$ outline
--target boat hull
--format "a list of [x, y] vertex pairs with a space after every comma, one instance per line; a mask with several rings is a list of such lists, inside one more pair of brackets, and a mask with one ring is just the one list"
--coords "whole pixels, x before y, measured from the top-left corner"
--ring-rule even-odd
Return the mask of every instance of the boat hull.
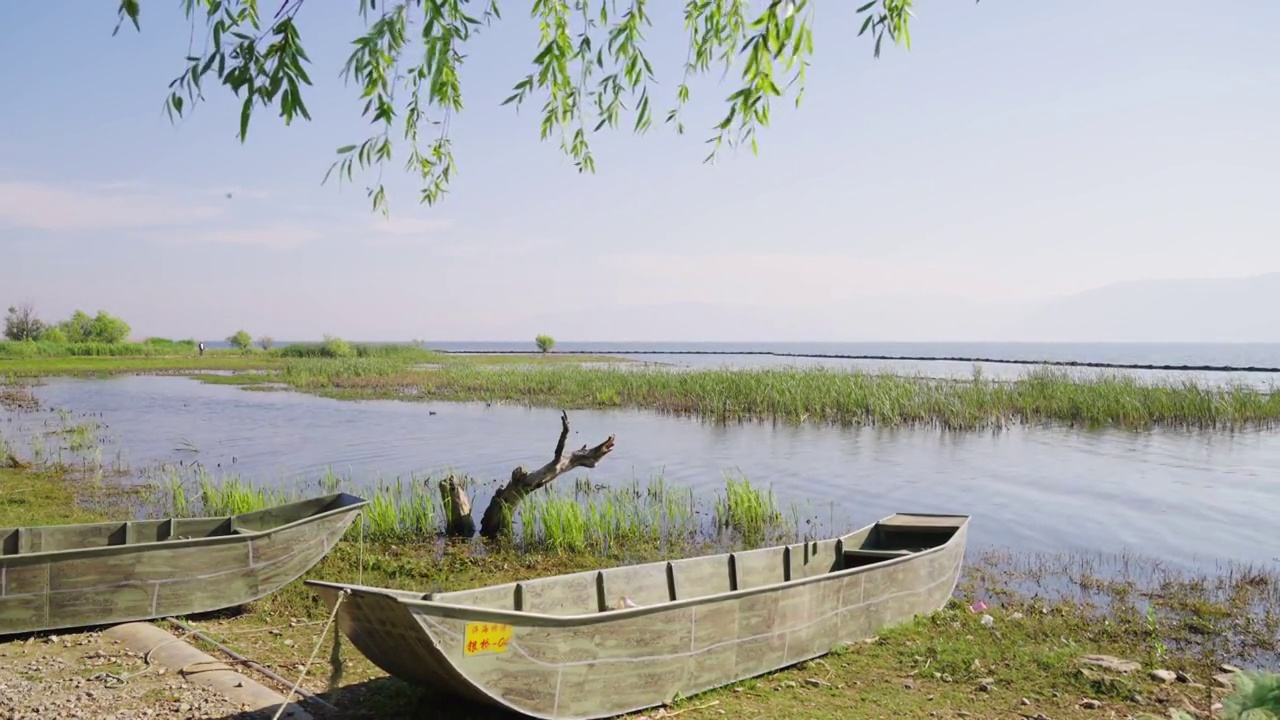
[[[868, 638], [885, 628], [940, 609], [953, 594], [963, 562], [967, 524], [962, 522], [950, 540], [938, 548], [862, 567], [833, 570], [828, 558], [840, 554], [842, 538], [728, 555], [739, 589], [683, 601], [662, 601], [629, 609], [562, 616], [501, 612], [486, 608], [447, 604], [420, 600], [423, 595], [325, 583], [311, 583], [331, 607], [344, 587], [350, 591], [339, 612], [340, 627], [353, 644], [383, 670], [402, 679], [541, 718], [603, 718], [648, 708], [824, 655], [838, 645]], [[567, 594], [580, 579], [580, 592], [605, 602], [605, 575], [616, 570], [547, 579]], [[703, 563], [715, 557], [618, 569], [639, 572], [648, 567], [663, 568], [673, 597], [683, 576], [687, 587], [695, 580], [680, 563]], [[764, 568], [777, 556], [789, 565], [788, 582], [752, 584], [753, 564]], [[519, 584], [517, 603], [538, 604], [538, 581]]]
[[[106, 625], [207, 612], [238, 606], [262, 598], [306, 573], [336, 545], [367, 502], [355, 496], [336, 494], [240, 516], [25, 528], [9, 531], [10, 546], [0, 558], [0, 635]], [[58, 545], [78, 545], [70, 549], [46, 549]]]

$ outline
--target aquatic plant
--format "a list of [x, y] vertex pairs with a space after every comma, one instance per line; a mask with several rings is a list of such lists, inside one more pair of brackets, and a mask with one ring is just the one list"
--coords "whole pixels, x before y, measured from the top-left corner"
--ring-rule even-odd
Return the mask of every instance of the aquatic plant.
[[782, 521], [782, 515], [778, 510], [772, 490], [764, 491], [754, 487], [746, 477], [736, 479], [729, 476], [726, 480], [725, 495], [717, 500], [715, 508], [716, 523], [721, 529], [735, 531], [745, 538], [754, 539], [763, 538], [768, 530], [777, 526]]
[[590, 367], [566, 363], [539, 363], [515, 367], [451, 360], [433, 368], [344, 368], [335, 364], [310, 366], [307, 382], [294, 385], [321, 385], [338, 397], [406, 397], [445, 400], [478, 400], [572, 409], [634, 407], [722, 422], [773, 421], [885, 426], [920, 426], [956, 430], [1002, 429], [1017, 424], [1053, 423], [1081, 427], [1234, 429], [1271, 426], [1280, 420], [1280, 393], [1241, 384], [1216, 386], [1193, 381], [1144, 380], [1116, 372], [1077, 375], [1055, 368], [1032, 369], [1013, 381], [946, 379], [817, 367], [695, 370], [686, 371], [648, 367]]

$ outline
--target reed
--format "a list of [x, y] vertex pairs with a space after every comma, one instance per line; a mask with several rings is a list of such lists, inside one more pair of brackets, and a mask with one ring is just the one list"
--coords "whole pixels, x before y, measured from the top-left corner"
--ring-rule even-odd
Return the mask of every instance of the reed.
[[192, 340], [175, 341], [163, 338], [151, 338], [143, 342], [106, 343], [98, 342], [73, 343], [38, 341], [0, 341], [0, 358], [105, 357], [143, 357], [173, 355], [191, 355], [197, 352], [196, 342]]
[[715, 515], [717, 526], [723, 530], [735, 532], [744, 538], [753, 539], [765, 537], [769, 530], [779, 525], [782, 521], [782, 514], [778, 509], [772, 490], [763, 491], [755, 487], [744, 477], [737, 479], [730, 477], [726, 479], [725, 495], [717, 500], [715, 507]]
[[405, 397], [423, 399], [504, 402], [568, 408], [643, 408], [723, 422], [764, 421], [829, 423], [838, 425], [923, 426], [955, 430], [999, 429], [1018, 424], [1052, 423], [1083, 427], [1234, 429], [1273, 426], [1280, 418], [1280, 393], [1245, 385], [1211, 385], [1194, 381], [1142, 380], [1135, 376], [1111, 372], [1075, 376], [1063, 369], [1043, 368], [1029, 371], [1013, 381], [935, 379], [824, 368], [727, 369], [684, 371], [657, 368], [591, 367], [568, 364], [546, 364], [519, 368], [451, 362], [441, 367], [399, 372], [344, 374], [336, 365], [313, 370], [328, 373], [324, 385], [340, 397]]
[[[701, 508], [691, 489], [671, 486], [660, 476], [644, 484], [635, 479], [613, 485], [594, 484], [583, 478], [529, 495], [518, 507], [514, 521], [514, 545], [522, 550], [567, 553], [633, 552], [641, 548], [690, 549], [704, 547], [732, 548], [769, 541], [784, 541], [799, 538], [798, 515], [788, 520], [778, 511], [771, 492], [756, 490], [746, 478], [732, 481], [727, 510]], [[224, 515], [254, 511], [313, 495], [317, 486], [324, 493], [346, 490], [368, 498], [363, 531], [367, 540], [376, 542], [437, 540], [444, 537], [447, 513], [434, 480], [415, 476], [397, 477], [393, 481], [357, 482], [329, 471], [317, 482], [299, 484], [289, 488], [259, 485], [235, 475], [214, 477], [202, 466], [193, 464], [158, 468], [144, 474], [147, 486], [144, 514], [181, 516]], [[453, 476], [469, 489], [478, 485], [472, 478]], [[476, 497], [481, 509], [486, 498]]]
[[282, 368], [278, 380], [298, 388], [313, 388], [330, 386], [335, 378], [369, 378], [386, 377], [405, 370], [403, 363], [393, 359], [377, 357], [344, 357], [329, 359], [312, 358], [288, 361]]
[[584, 479], [577, 480], [572, 489], [556, 489], [532, 494], [523, 501], [517, 511], [515, 526], [523, 547], [563, 552], [608, 551], [612, 548], [672, 546], [697, 541], [700, 531], [694, 518], [696, 512], [693, 494], [689, 489], [673, 488], [660, 477], [643, 487], [635, 480], [614, 486], [592, 484]]

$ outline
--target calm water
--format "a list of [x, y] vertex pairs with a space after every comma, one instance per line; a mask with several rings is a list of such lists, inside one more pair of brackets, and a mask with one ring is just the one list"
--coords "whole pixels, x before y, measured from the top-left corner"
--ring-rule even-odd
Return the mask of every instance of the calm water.
[[[770, 424], [720, 425], [641, 412], [573, 412], [571, 445], [593, 444], [616, 433], [617, 449], [590, 474], [592, 482], [643, 481], [658, 474], [709, 497], [723, 488], [725, 474], [740, 471], [758, 485], [771, 485], [780, 501], [799, 504], [803, 514], [842, 532], [896, 511], [956, 512], [973, 514], [972, 544], [1040, 551], [1135, 551], [1184, 565], [1233, 560], [1279, 566], [1273, 511], [1280, 506], [1280, 433], [1092, 432], [1036, 428], [992, 433], [949, 434], [933, 431], [774, 426]], [[102, 380], [52, 379], [36, 391], [48, 405], [102, 415], [108, 437], [125, 450], [125, 460], [135, 467], [162, 461], [198, 459], [211, 470], [231, 471], [255, 481], [288, 484], [320, 477], [327, 467], [367, 482], [452, 469], [486, 480], [507, 477], [514, 466], [536, 467], [550, 458], [558, 428], [558, 411], [469, 404], [331, 400], [289, 392], [254, 392], [182, 378], [137, 376]], [[40, 425], [30, 417], [0, 424], [0, 431], [13, 438]]]
[[[1042, 343], [737, 343], [697, 342], [559, 342], [555, 348], [565, 351], [586, 352], [614, 355], [648, 363], [659, 363], [685, 368], [791, 366], [804, 367], [821, 366], [945, 378], [964, 378], [972, 376], [976, 364], [987, 378], [1013, 380], [1032, 369], [1037, 362], [1083, 362], [1150, 365], [1280, 368], [1280, 344]], [[1220, 371], [1183, 371], [1128, 369], [1121, 371], [1147, 380], [1191, 380], [1211, 384], [1244, 384], [1270, 390], [1280, 385], [1280, 373]], [[428, 342], [428, 348], [451, 351], [535, 351], [533, 342]], [[796, 355], [993, 358], [1019, 363], [980, 363], [949, 361], [863, 360]], [[1095, 375], [1104, 371], [1097, 368], [1064, 368], [1059, 369], [1077, 376]], [[779, 356], [744, 354], [770, 352], [787, 354]], [[225, 341], [208, 343], [210, 347], [226, 347]], [[717, 353], [704, 355], [678, 354], [690, 352]]]
[[[616, 354], [629, 350], [651, 352], [717, 352], [726, 353], [767, 352], [820, 355], [902, 356], [923, 357], [979, 357], [1030, 362], [1059, 361], [1097, 362], [1119, 364], [1245, 366], [1280, 367], [1280, 344], [1117, 343], [890, 342], [819, 342], [807, 343], [785, 342], [557, 342], [558, 349]], [[445, 350], [534, 350], [532, 340], [525, 342], [428, 342], [429, 347]], [[699, 358], [688, 362], [703, 362]]]

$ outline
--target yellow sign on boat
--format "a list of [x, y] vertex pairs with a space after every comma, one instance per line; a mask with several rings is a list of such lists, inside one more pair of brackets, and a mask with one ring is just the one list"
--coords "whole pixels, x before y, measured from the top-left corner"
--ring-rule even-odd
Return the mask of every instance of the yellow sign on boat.
[[464, 655], [475, 655], [487, 653], [501, 653], [505, 652], [513, 634], [512, 625], [493, 623], [467, 623], [465, 630], [464, 649]]

